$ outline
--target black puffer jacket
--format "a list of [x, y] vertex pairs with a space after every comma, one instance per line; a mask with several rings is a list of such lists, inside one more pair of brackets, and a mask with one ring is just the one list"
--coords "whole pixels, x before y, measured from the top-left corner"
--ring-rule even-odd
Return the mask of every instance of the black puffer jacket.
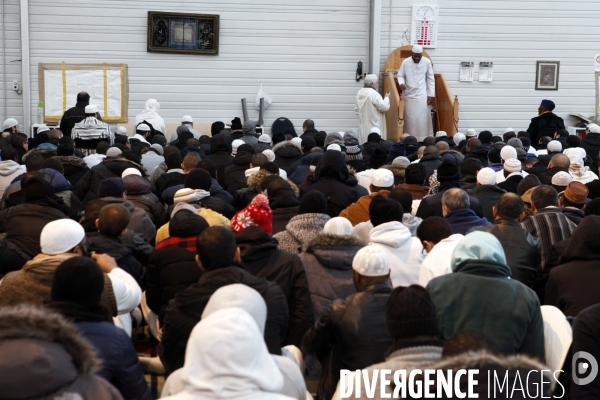
[[136, 175], [129, 175], [123, 178], [123, 182], [127, 191], [127, 199], [136, 207], [143, 209], [152, 222], [158, 227], [162, 226], [167, 220], [167, 216], [163, 206], [159, 199], [152, 191], [151, 184], [146, 178]]
[[575, 230], [567, 247], [561, 257], [562, 264], [552, 269], [546, 287], [544, 303], [558, 307], [566, 316], [577, 316], [583, 309], [600, 302], [600, 292], [597, 284], [600, 280], [600, 237], [597, 232], [600, 227], [600, 216], [591, 215], [584, 218]]
[[419, 164], [425, 168], [426, 172], [426, 182], [429, 182], [430, 175], [433, 175], [434, 171], [438, 169], [442, 162], [442, 158], [436, 154], [427, 154], [420, 159]]
[[327, 309], [335, 299], [345, 299], [357, 292], [352, 279], [353, 272], [352, 264], [355, 254], [366, 244], [354, 236], [342, 236], [327, 234], [320, 234], [308, 244], [299, 256], [307, 275], [313, 307], [316, 319]]
[[511, 279], [517, 280], [529, 287], [532, 287], [541, 271], [541, 245], [539, 239], [533, 236], [526, 230], [521, 227], [519, 222], [508, 220], [496, 220], [492, 225], [482, 228], [481, 230], [491, 233], [500, 241], [506, 255], [507, 263], [511, 270]]
[[253, 154], [242, 149], [238, 149], [238, 152], [233, 160], [233, 164], [225, 168], [224, 173], [225, 188], [232, 196], [239, 190], [247, 187], [245, 171], [250, 168], [250, 164], [252, 160]]
[[464, 157], [464, 159], [473, 158], [477, 159], [481, 161], [482, 167], [486, 167], [488, 164], [488, 156], [489, 150], [483, 147], [478, 147], [478, 148], [466, 153]]
[[218, 289], [224, 286], [237, 283], [244, 284], [258, 291], [265, 300], [267, 307], [267, 318], [264, 334], [269, 353], [281, 355], [281, 347], [286, 335], [288, 323], [288, 308], [285, 295], [280, 287], [275, 283], [254, 276], [238, 264], [231, 262], [231, 266], [205, 271], [198, 282], [185, 290], [176, 294], [165, 310], [160, 351], [161, 360], [169, 373], [183, 366], [186, 346], [191, 331], [200, 320], [203, 312], [212, 294]]
[[89, 251], [93, 251], [99, 254], [108, 254], [116, 260], [118, 266], [133, 277], [140, 285], [142, 282], [142, 278], [144, 274], [144, 268], [135, 258], [132, 254], [131, 250], [126, 246], [117, 238], [102, 234], [98, 232], [86, 233], [86, 242]]
[[530, 135], [531, 143], [537, 145], [540, 138], [546, 136], [553, 137], [555, 132], [559, 129], [565, 129], [564, 122], [562, 118], [556, 115], [551, 112], [537, 116], [531, 119], [531, 123], [527, 130]]
[[63, 174], [72, 186], [75, 186], [80, 179], [90, 170], [82, 159], [78, 157], [73, 155], [73, 156], [55, 156], [63, 164], [64, 174]]
[[323, 368], [317, 392], [317, 400], [331, 399], [336, 389], [337, 384], [340, 378], [340, 369], [347, 369], [352, 370], [362, 369], [385, 360], [384, 355], [391, 342], [386, 329], [385, 316], [386, 303], [392, 288], [389, 282], [380, 282], [363, 288], [357, 293], [346, 300], [335, 300], [320, 317], [313, 327], [304, 336], [302, 344], [302, 353], [307, 354], [316, 354]]
[[276, 155], [274, 162], [290, 176], [293, 172], [291, 167], [294, 163], [302, 158], [302, 153], [299, 147], [290, 141], [285, 141], [279, 143], [273, 147], [273, 151]]
[[211, 152], [207, 155], [206, 159], [211, 161], [215, 164], [217, 171], [217, 180], [221, 186], [225, 188], [225, 168], [233, 164], [233, 158], [231, 155], [231, 144], [223, 134], [217, 134], [211, 138]]
[[597, 170], [598, 157], [600, 150], [600, 133], [595, 133], [590, 132], [586, 136], [581, 142], [580, 146], [585, 149], [587, 157], [591, 159], [593, 164], [590, 168], [594, 171]]
[[257, 226], [251, 226], [238, 234], [236, 240], [241, 252], [242, 261], [248, 271], [255, 276], [264, 278], [279, 285], [285, 294], [289, 309], [289, 322], [287, 334], [284, 342], [285, 346], [291, 344], [300, 347], [303, 335], [312, 325], [314, 321], [312, 305], [305, 271], [297, 255], [277, 249], [278, 242], [270, 236], [261, 228]]
[[190, 246], [197, 236], [197, 227], [193, 226], [187, 211], [178, 211], [169, 222], [169, 231], [172, 235], [165, 243], [161, 242], [151, 254], [145, 278], [146, 288], [146, 301], [151, 310], [162, 319], [164, 310], [170, 301], [177, 293], [181, 292], [197, 282], [200, 278], [202, 271], [197, 265], [195, 261], [196, 252], [191, 250]]
[[289, 220], [297, 215], [300, 202], [296, 194], [288, 182], [281, 179], [277, 179], [269, 184], [267, 188], [269, 203], [272, 210], [272, 234], [284, 231]]
[[357, 180], [350, 174], [347, 167], [345, 158], [341, 152], [329, 150], [324, 153], [314, 173], [316, 180], [313, 184], [302, 188], [301, 193], [303, 195], [309, 191], [314, 190], [322, 192], [328, 200], [328, 215], [335, 218], [343, 210], [351, 204], [357, 201], [360, 196], [357, 188], [358, 184]]
[[111, 157], [103, 159], [102, 163], [95, 166], [91, 169], [78, 181], [73, 190], [75, 194], [84, 206], [89, 200], [99, 199], [98, 192], [100, 182], [105, 179], [112, 177], [121, 177], [123, 171], [128, 168], [136, 168], [145, 176], [145, 170], [143, 166], [127, 159], [123, 157]]

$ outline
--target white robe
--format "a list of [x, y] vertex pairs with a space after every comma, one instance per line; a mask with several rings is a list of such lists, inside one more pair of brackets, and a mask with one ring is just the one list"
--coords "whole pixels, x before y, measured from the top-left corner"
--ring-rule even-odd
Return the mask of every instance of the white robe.
[[372, 128], [376, 127], [380, 129], [382, 138], [386, 140], [386, 124], [385, 113], [390, 107], [389, 98], [383, 98], [377, 91], [372, 88], [362, 88], [358, 93], [356, 98], [355, 113], [357, 113], [359, 118], [359, 143], [362, 144], [367, 142], [367, 138], [370, 133]]
[[427, 58], [423, 57], [419, 63], [415, 63], [410, 57], [404, 60], [400, 68], [397, 78], [400, 85], [406, 85], [407, 88], [402, 93], [404, 99], [405, 109], [404, 120], [405, 118], [404, 132], [409, 134], [421, 141], [428, 136], [433, 136], [433, 130], [430, 111], [430, 106], [427, 105], [427, 97], [435, 97], [435, 82], [434, 75], [431, 63]]
[[164, 134], [167, 134], [164, 120], [158, 113], [160, 109], [160, 104], [154, 99], [150, 99], [146, 101], [145, 110], [136, 116], [136, 126], [145, 120], [151, 124], [154, 129], [159, 131]]

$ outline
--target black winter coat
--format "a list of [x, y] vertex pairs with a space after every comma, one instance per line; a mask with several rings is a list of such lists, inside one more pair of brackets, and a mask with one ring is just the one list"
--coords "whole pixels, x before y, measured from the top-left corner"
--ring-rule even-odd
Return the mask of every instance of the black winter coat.
[[152, 192], [151, 184], [146, 178], [135, 175], [127, 175], [123, 180], [127, 193], [127, 199], [136, 207], [143, 209], [154, 224], [158, 228], [167, 222], [167, 216], [164, 208], [158, 197]]
[[[575, 354], [581, 351], [585, 351], [593, 356], [595, 360], [600, 360], [600, 304], [596, 304], [585, 309], [579, 313], [573, 324], [573, 340], [570, 352], [569, 354]], [[574, 373], [569, 373], [565, 371], [568, 375], [570, 380], [570, 399], [597, 399], [600, 393], [600, 377], [596, 377], [591, 383], [584, 385], [576, 385], [573, 380]], [[569, 364], [571, 357], [567, 357], [565, 364]]]
[[225, 189], [233, 196], [239, 190], [247, 187], [245, 171], [250, 168], [250, 164], [252, 160], [253, 155], [244, 151], [239, 151], [233, 160], [233, 164], [225, 168], [224, 173]]
[[530, 125], [527, 131], [530, 135], [531, 142], [534, 146], [538, 143], [540, 138], [545, 136], [554, 137], [554, 135], [558, 129], [565, 129], [564, 120], [560, 117], [559, 117], [551, 112], [549, 112], [533, 118], [532, 117]]
[[128, 168], [137, 168], [144, 176], [145, 170], [143, 166], [127, 159], [123, 157], [112, 157], [110, 158], [106, 158], [99, 164], [90, 169], [78, 182], [73, 189], [74, 194], [75, 194], [84, 206], [89, 200], [99, 199], [98, 192], [100, 182], [105, 179], [112, 177], [121, 177], [123, 171]]
[[95, 233], [86, 233], [86, 243], [89, 251], [93, 251], [99, 254], [107, 254], [114, 258], [119, 268], [130, 274], [141, 285], [144, 272], [144, 268], [132, 254], [132, 251], [117, 238], [95, 232]]
[[289, 141], [285, 141], [279, 143], [273, 147], [273, 151], [276, 155], [274, 162], [290, 176], [293, 172], [291, 167], [294, 163], [302, 158], [302, 153], [299, 147]]
[[267, 318], [264, 335], [266, 343], [270, 353], [280, 355], [282, 346], [286, 335], [288, 323], [288, 308], [285, 295], [279, 286], [262, 278], [255, 277], [240, 265], [232, 262], [231, 266], [205, 271], [198, 282], [185, 290], [176, 294], [170, 302], [164, 314], [164, 323], [162, 329], [162, 340], [159, 350], [161, 359], [167, 371], [171, 372], [183, 366], [186, 347], [191, 331], [200, 320], [205, 307], [213, 293], [218, 289], [224, 286], [237, 283], [244, 284], [258, 291], [265, 300], [267, 307]]
[[558, 307], [566, 316], [577, 316], [583, 309], [600, 302], [600, 292], [597, 285], [600, 280], [600, 237], [597, 230], [600, 225], [600, 216], [593, 215], [585, 217], [575, 230], [567, 247], [561, 257], [562, 264], [550, 270], [550, 275], [546, 286], [544, 303]]
[[429, 182], [429, 179], [434, 172], [441, 164], [443, 160], [439, 155], [433, 154], [427, 154], [420, 159], [419, 164], [425, 168], [426, 172], [426, 178], [425, 182]]
[[63, 174], [72, 186], [75, 186], [80, 179], [90, 170], [82, 159], [74, 155], [72, 156], [60, 156], [54, 157], [60, 160], [63, 165], [64, 172]]
[[217, 180], [221, 186], [225, 188], [225, 168], [233, 164], [233, 158], [231, 155], [231, 145], [227, 138], [222, 134], [217, 134], [211, 138], [211, 152], [206, 157], [206, 159], [211, 161], [215, 164], [217, 171]]
[[164, 190], [174, 186], [185, 184], [184, 183], [186, 175], [181, 171], [175, 170], [171, 172], [168, 171], [164, 173], [157, 179], [155, 183], [156, 187], [156, 192], [158, 197], [161, 198]]
[[[434, 195], [425, 197], [422, 199], [417, 211], [416, 216], [423, 219], [432, 216], [438, 216], [443, 217], [442, 206], [442, 197], [446, 190], [453, 188], [459, 188], [460, 186], [459, 181], [455, 182], [447, 182], [440, 184], [438, 193]], [[470, 209], [474, 211], [477, 216], [484, 217], [482, 208], [479, 202], [476, 198], [469, 196], [470, 204]]]
[[521, 175], [513, 175], [504, 181], [497, 184], [497, 187], [504, 190], [509, 193], [513, 193], [518, 194], [517, 190], [519, 183], [523, 180], [523, 176]]
[[488, 154], [489, 150], [483, 147], [479, 147], [465, 154], [464, 159], [471, 158], [475, 158], [481, 161], [482, 165], [482, 167], [486, 167], [488, 164]]
[[321, 316], [312, 328], [305, 335], [302, 342], [302, 353], [307, 354], [316, 354], [322, 366], [322, 373], [317, 392], [317, 400], [331, 399], [336, 389], [337, 384], [340, 378], [340, 369], [347, 369], [352, 370], [362, 369], [385, 360], [384, 355], [391, 342], [386, 329], [385, 317], [386, 303], [392, 288], [389, 282], [380, 282], [363, 288], [357, 293], [346, 300], [336, 300]]
[[306, 273], [298, 256], [282, 250], [277, 249], [278, 242], [259, 227], [253, 226], [244, 230], [237, 235], [236, 240], [241, 253], [242, 262], [248, 271], [253, 275], [278, 284], [284, 292], [288, 303], [289, 315], [289, 323], [284, 345], [290, 344], [300, 347], [302, 338], [305, 332], [311, 327], [314, 322], [313, 310]]

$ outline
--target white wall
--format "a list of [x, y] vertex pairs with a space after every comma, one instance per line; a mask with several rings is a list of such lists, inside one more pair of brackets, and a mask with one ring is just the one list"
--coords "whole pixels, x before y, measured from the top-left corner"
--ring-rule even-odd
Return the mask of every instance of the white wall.
[[[23, 121], [23, 109], [22, 96], [12, 90], [12, 84], [13, 80], [21, 80], [21, 62], [20, 43], [20, 25], [19, 0], [3, 0], [5, 16], [0, 16], [0, 28], [4, 25], [4, 29], [0, 29], [0, 46], [5, 45], [3, 55], [0, 59], [0, 80], [2, 80], [0, 87], [0, 115], [2, 115], [0, 123], [9, 117], [16, 118], [22, 125]], [[5, 111], [4, 94], [6, 94], [6, 109]], [[4, 41], [2, 36], [3, 32], [5, 32]]]
[[[402, 40], [402, 34], [406, 28], [410, 32], [412, 13], [412, 4], [439, 4], [440, 16], [438, 39], [439, 44], [436, 49], [427, 49], [434, 63], [434, 72], [444, 74], [454, 95], [458, 95], [460, 103], [459, 130], [464, 132], [468, 127], [478, 130], [489, 129], [494, 133], [502, 133], [506, 127], [522, 130], [527, 129], [531, 118], [535, 116], [541, 100], [545, 98], [552, 99], [557, 105], [555, 112], [564, 118], [567, 126], [575, 121], [568, 113], [578, 113], [589, 117], [595, 113], [594, 54], [600, 54], [600, 25], [597, 18], [600, 13], [600, 0], [564, 0], [558, 1], [536, 0], [488, 0], [484, 1], [464, 0], [415, 1], [393, 0], [383, 0], [382, 11], [381, 69], [391, 50], [408, 43]], [[559, 91], [535, 91], [536, 65], [537, 60], [560, 62]], [[482, 82], [459, 82], [459, 67], [461, 61], [474, 61], [477, 69], [480, 61], [494, 61], [494, 81], [490, 83]], [[473, 78], [479, 79], [476, 72]]]
[[[127, 63], [129, 67], [129, 122], [142, 110], [147, 98], [157, 98], [161, 104], [161, 113], [168, 123], [178, 123], [182, 115], [190, 113], [199, 123], [211, 123], [219, 119], [227, 123], [235, 116], [242, 116], [240, 98], [247, 97], [250, 119], [258, 119], [258, 113], [253, 106], [261, 81], [265, 91], [274, 101], [265, 114], [265, 125], [269, 127], [275, 119], [282, 116], [290, 118], [300, 133], [303, 120], [313, 118], [317, 128], [329, 131], [349, 128], [359, 124], [353, 111], [356, 92], [363, 85], [354, 80], [357, 61], [367, 64], [368, 32], [368, 0], [305, 1], [281, 0], [248, 0], [243, 2], [205, 1], [107, 1], [30, 0], [32, 96], [31, 106], [34, 117], [38, 99], [37, 63]], [[220, 40], [218, 56], [179, 55], [147, 52], [147, 14], [148, 10], [216, 14], [220, 14]]]

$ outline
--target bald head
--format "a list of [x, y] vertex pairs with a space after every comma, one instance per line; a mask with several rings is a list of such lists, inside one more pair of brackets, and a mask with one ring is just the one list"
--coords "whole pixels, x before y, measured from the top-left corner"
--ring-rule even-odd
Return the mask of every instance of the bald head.
[[426, 146], [423, 153], [425, 155], [433, 154], [435, 155], [439, 155], [439, 151], [437, 147], [434, 145], [429, 145], [431, 146]]
[[561, 153], [559, 154], [555, 154], [551, 159], [549, 163], [548, 168], [558, 167], [568, 169], [570, 166], [570, 159], [565, 155]]

